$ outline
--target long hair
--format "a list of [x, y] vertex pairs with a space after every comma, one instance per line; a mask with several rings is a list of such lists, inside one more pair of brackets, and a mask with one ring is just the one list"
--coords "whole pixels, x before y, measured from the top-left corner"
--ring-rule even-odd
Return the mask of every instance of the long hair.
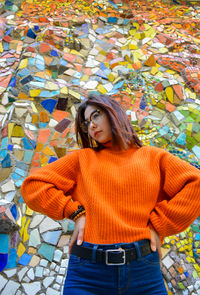
[[75, 124], [75, 129], [77, 142], [82, 148], [86, 148], [90, 147], [99, 150], [104, 148], [103, 144], [95, 141], [90, 137], [88, 133], [84, 133], [81, 126], [85, 120], [84, 114], [87, 106], [92, 105], [90, 106], [95, 106], [104, 112], [107, 116], [111, 127], [112, 139], [112, 146], [117, 148], [120, 150], [126, 150], [127, 148], [135, 146], [139, 147], [143, 146], [131, 124], [128, 117], [125, 112], [120, 103], [111, 98], [107, 95], [90, 94], [87, 100], [82, 103], [79, 107], [76, 115]]

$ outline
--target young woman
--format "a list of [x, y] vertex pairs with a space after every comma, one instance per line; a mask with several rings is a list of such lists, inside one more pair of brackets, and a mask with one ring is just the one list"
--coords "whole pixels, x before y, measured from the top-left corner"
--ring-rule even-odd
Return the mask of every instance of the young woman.
[[69, 248], [71, 252], [63, 294], [72, 295], [105, 295], [109, 294], [140, 295], [167, 295], [159, 264], [160, 242], [164, 237], [175, 234], [184, 230], [200, 215], [200, 171], [193, 166], [162, 149], [154, 147], [143, 146], [132, 127], [126, 114], [119, 103], [107, 96], [101, 95], [93, 95], [79, 106], [76, 119], [76, 129], [77, 141], [81, 145], [81, 149], [68, 154], [55, 162], [43, 167], [25, 179], [21, 191], [24, 199], [29, 207], [54, 219], [70, 218], [75, 221], [75, 227]]

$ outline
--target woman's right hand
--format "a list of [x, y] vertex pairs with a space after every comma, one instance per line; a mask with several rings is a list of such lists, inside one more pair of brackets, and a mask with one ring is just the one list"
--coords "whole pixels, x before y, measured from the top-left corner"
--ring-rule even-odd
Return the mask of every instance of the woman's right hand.
[[77, 239], [77, 245], [81, 245], [83, 241], [84, 231], [85, 227], [85, 223], [86, 219], [85, 214], [81, 216], [76, 220], [75, 225], [75, 226], [69, 245], [69, 255], [71, 252], [73, 244], [76, 242]]

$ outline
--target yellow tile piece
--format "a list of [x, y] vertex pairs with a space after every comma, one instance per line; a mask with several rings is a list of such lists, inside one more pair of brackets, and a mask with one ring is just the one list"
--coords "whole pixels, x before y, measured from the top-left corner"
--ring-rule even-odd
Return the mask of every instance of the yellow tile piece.
[[130, 31], [129, 29], [129, 33], [132, 37], [135, 33], [136, 31], [136, 29], [131, 29]]
[[71, 95], [79, 100], [80, 100], [81, 96], [81, 94], [70, 89], [69, 90], [69, 94], [71, 94]]
[[34, 113], [38, 113], [37, 108], [36, 108], [34, 103], [32, 101], [31, 106]]
[[153, 66], [155, 67], [152, 67], [151, 72], [152, 75], [154, 75], [158, 73], [158, 71], [157, 67]]
[[3, 45], [2, 47], [2, 42], [0, 42], [0, 52], [1, 54], [4, 50]]
[[9, 123], [8, 126], [8, 137], [10, 138], [12, 134], [12, 133], [15, 123]]
[[160, 48], [159, 49], [158, 48], [159, 52], [165, 54], [163, 53], [168, 53], [169, 50], [165, 47]]
[[34, 211], [27, 206], [27, 209], [25, 214], [29, 216], [32, 216]]
[[165, 90], [166, 95], [170, 103], [171, 102], [173, 105], [174, 101], [174, 93], [172, 87], [167, 87]]
[[68, 94], [68, 88], [66, 87], [62, 87], [64, 88], [61, 88], [60, 92], [63, 94]]
[[83, 55], [79, 52], [73, 49], [70, 51], [71, 54], [78, 55], [82, 57], [84, 57], [84, 55]]
[[108, 78], [110, 82], [113, 82], [116, 76], [112, 73], [109, 73]]
[[19, 69], [22, 69], [27, 67], [28, 63], [28, 58], [21, 60], [20, 64], [19, 65]]
[[18, 99], [29, 99], [29, 96], [26, 94], [22, 92], [21, 91], [18, 95]]
[[105, 94], [107, 93], [107, 91], [102, 85], [98, 85], [98, 87], [97, 88], [100, 93]]
[[17, 253], [18, 257], [21, 257], [24, 253], [26, 249], [24, 245], [20, 242], [18, 248]]
[[198, 264], [194, 264], [194, 269], [195, 267], [196, 271], [200, 272], [200, 266]]
[[47, 163], [48, 163], [48, 158], [44, 155], [42, 154], [40, 158], [40, 161], [42, 166]]
[[32, 89], [28, 92], [30, 92], [30, 96], [32, 97], [36, 97], [39, 96], [40, 92], [41, 94], [41, 90], [39, 89]]
[[134, 44], [129, 44], [129, 48], [130, 50], [134, 50], [138, 49], [138, 46]]
[[55, 155], [55, 154], [47, 145], [44, 150], [42, 152], [43, 154], [51, 156]]
[[51, 139], [52, 140], [54, 140], [60, 137], [60, 133], [56, 131], [55, 131]]
[[27, 230], [30, 223], [31, 219], [29, 219], [26, 224], [24, 228], [23, 239], [23, 243], [24, 243], [29, 240], [29, 235]]
[[26, 218], [24, 215], [21, 220], [21, 228], [19, 232], [21, 237], [23, 236], [24, 228], [26, 222]]
[[87, 75], [83, 75], [81, 78], [81, 81], [88, 81], [88, 76]]
[[18, 125], [15, 125], [13, 128], [12, 133], [12, 137], [23, 137], [24, 136], [24, 132], [22, 127]]

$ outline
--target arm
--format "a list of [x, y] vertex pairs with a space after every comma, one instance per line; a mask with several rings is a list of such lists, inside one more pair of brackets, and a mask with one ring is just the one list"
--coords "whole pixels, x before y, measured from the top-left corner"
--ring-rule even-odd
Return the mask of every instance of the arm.
[[168, 198], [160, 201], [156, 205], [154, 209], [150, 215], [150, 225], [159, 235], [163, 237], [168, 236], [179, 233], [187, 228], [200, 214], [200, 171], [188, 163], [166, 152], [165, 151], [161, 158], [160, 163], [161, 175], [163, 182], [163, 190]]
[[30, 208], [36, 211], [44, 214], [54, 219], [60, 220], [64, 218], [68, 218], [77, 210], [80, 203], [72, 200], [70, 193], [73, 189], [76, 184], [76, 180], [79, 167], [78, 152], [73, 152], [63, 157], [56, 161], [46, 166], [41, 168], [32, 174], [27, 177], [24, 181], [21, 188], [21, 192], [24, 200]]

